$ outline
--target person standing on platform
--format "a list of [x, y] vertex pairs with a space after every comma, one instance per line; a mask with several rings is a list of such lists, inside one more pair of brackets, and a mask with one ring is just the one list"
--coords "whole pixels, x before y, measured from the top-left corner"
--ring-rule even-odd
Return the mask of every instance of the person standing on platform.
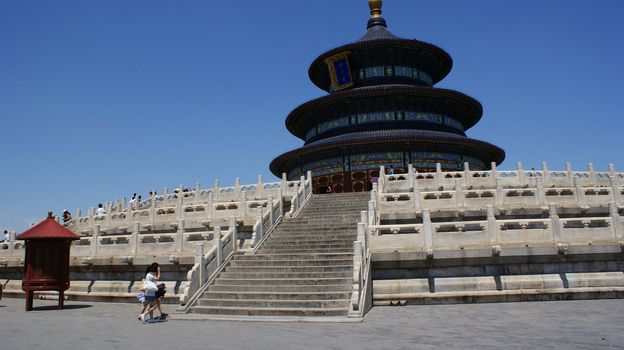
[[70, 212], [66, 209], [64, 209], [62, 213], [63, 223], [67, 223], [72, 220], [72, 217]]
[[106, 210], [104, 209], [102, 204], [100, 204], [102, 203], [98, 204], [98, 208], [96, 210], [96, 215], [104, 215], [106, 214]]

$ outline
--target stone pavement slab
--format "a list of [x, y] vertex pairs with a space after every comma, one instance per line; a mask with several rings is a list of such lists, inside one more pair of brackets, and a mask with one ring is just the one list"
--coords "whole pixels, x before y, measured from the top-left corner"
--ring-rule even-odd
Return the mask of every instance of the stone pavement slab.
[[[67, 301], [65, 310], [54, 310], [54, 302], [35, 300], [35, 311], [27, 313], [23, 311], [24, 299], [0, 299], [0, 350], [37, 349], [122, 349], [126, 350], [165, 349], [281, 349], [531, 349], [624, 349], [624, 300], [604, 300], [415, 306], [393, 307], [376, 307], [360, 323], [330, 323], [206, 321], [190, 321], [174, 320], [153, 324], [143, 324], [136, 319], [138, 304], [79, 302]], [[169, 304], [167, 311], [174, 311]]]

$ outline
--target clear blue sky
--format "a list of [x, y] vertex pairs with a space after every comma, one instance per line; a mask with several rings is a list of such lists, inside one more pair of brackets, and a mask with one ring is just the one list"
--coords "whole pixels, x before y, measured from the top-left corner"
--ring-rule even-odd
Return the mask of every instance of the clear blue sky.
[[[184, 184], [192, 187], [197, 180], [210, 187], [216, 178], [229, 185], [237, 175], [245, 183], [254, 183], [258, 174], [272, 180], [267, 164], [280, 153], [300, 146], [303, 142], [288, 133], [284, 125], [285, 116], [299, 104], [324, 94], [307, 79], [308, 66], [320, 53], [361, 37], [369, 15], [366, 0], [264, 1], [251, 0], [237, 1], [18, 1], [0, 0], [0, 193], [0, 226], [22, 231], [29, 223], [43, 218], [48, 210], [87, 208], [125, 195]], [[383, 13], [393, 34], [437, 44], [454, 58], [454, 67], [448, 77], [436, 86], [460, 90], [484, 104], [484, 119], [466, 134], [495, 144], [506, 150], [507, 158], [500, 168], [513, 168], [521, 160], [527, 168], [538, 167], [544, 159], [554, 168], [562, 168], [567, 160], [580, 170], [590, 161], [601, 171], [611, 162], [624, 172], [621, 152], [624, 110], [624, 0], [437, 1], [385, 0]]]

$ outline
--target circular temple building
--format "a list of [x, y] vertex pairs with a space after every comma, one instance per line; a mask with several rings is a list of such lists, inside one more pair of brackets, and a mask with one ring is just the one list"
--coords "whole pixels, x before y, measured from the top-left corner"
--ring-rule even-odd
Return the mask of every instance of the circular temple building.
[[453, 171], [462, 169], [466, 161], [473, 170], [489, 170], [492, 162], [500, 164], [506, 155], [503, 150], [489, 143], [466, 137], [465, 132], [479, 121], [483, 112], [481, 104], [471, 97], [456, 91], [432, 87], [451, 71], [452, 60], [448, 53], [436, 46], [417, 40], [400, 38], [388, 31], [386, 22], [381, 15], [381, 0], [370, 0], [371, 17], [368, 21], [366, 33], [357, 41], [325, 52], [313, 61], [309, 69], [309, 77], [314, 84], [330, 94], [305, 103], [294, 109], [286, 119], [286, 126], [290, 132], [305, 142], [303, 147], [284, 153], [273, 160], [269, 167], [276, 176], [286, 173], [289, 180], [297, 179], [308, 171], [312, 172], [314, 193], [365, 191], [372, 187], [371, 181], [378, 177], [380, 166], [392, 167], [396, 173], [406, 172], [410, 163], [419, 172], [435, 171], [437, 162], [441, 164], [442, 170]]

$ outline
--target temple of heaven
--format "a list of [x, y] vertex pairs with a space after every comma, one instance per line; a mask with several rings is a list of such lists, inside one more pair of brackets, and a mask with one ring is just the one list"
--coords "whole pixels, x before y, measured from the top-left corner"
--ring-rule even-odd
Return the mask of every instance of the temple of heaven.
[[397, 37], [388, 30], [385, 19], [381, 15], [381, 0], [369, 0], [371, 15], [365, 34], [355, 42], [335, 48], [322, 54], [313, 61], [309, 69], [309, 77], [314, 84], [330, 94], [299, 105], [286, 118], [286, 129], [305, 142], [303, 147], [284, 153], [273, 160], [269, 168], [278, 177], [284, 172], [291, 181], [311, 170], [315, 193], [365, 191], [371, 189], [371, 181], [378, 177], [380, 166], [391, 167], [398, 173], [406, 171], [410, 163], [419, 172], [435, 171], [436, 163], [440, 163], [443, 170], [461, 170], [466, 162], [472, 170], [490, 170], [492, 162], [500, 164], [506, 155], [503, 150], [489, 143], [466, 137], [465, 132], [479, 121], [483, 112], [481, 104], [471, 97], [456, 91], [432, 87], [451, 71], [452, 58], [441, 48], [421, 41]]

